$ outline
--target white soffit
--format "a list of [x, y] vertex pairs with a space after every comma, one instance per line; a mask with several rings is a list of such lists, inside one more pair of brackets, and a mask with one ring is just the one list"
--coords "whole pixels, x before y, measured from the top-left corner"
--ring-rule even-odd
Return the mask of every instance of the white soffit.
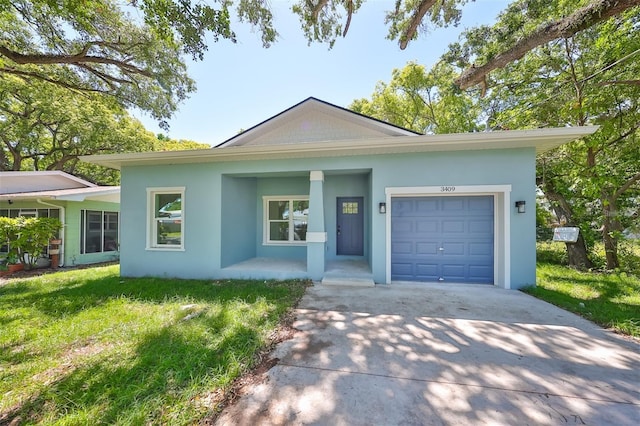
[[599, 126], [583, 126], [581, 127], [547, 128], [524, 130], [428, 135], [397, 136], [380, 138], [330, 141], [260, 146], [237, 146], [199, 150], [148, 152], [140, 153], [81, 156], [82, 161], [118, 169], [125, 165], [152, 165], [273, 159], [327, 157], [355, 155], [372, 155], [419, 152], [436, 152], [497, 149], [535, 148], [538, 154], [593, 133], [597, 130]]

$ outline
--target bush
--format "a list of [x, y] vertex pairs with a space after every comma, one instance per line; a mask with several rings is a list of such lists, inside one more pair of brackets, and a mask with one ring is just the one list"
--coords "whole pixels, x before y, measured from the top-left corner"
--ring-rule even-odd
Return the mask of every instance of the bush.
[[9, 243], [9, 254], [6, 258], [12, 258], [19, 257], [21, 262], [28, 269], [34, 268], [36, 262], [42, 255], [48, 247], [49, 240], [56, 236], [57, 232], [62, 228], [62, 224], [58, 219], [52, 218], [30, 218], [24, 217], [12, 218], [0, 217], [0, 238]]

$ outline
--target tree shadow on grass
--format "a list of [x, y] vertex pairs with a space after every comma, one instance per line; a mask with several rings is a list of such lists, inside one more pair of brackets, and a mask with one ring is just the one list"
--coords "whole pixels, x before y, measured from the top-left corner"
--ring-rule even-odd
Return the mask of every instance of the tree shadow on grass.
[[[0, 299], [0, 312], [10, 312], [12, 308], [22, 307], [34, 309], [46, 317], [47, 325], [54, 325], [57, 320], [81, 322], [80, 314], [103, 305], [114, 299], [126, 299], [136, 304], [144, 303], [161, 305], [166, 303], [197, 304], [203, 314], [184, 322], [185, 314], [169, 315], [170, 324], [135, 341], [124, 342], [110, 341], [108, 333], [113, 324], [105, 322], [101, 338], [95, 341], [89, 336], [87, 347], [97, 342], [107, 347], [80, 359], [62, 360], [54, 367], [40, 375], [44, 376], [35, 394], [25, 396], [25, 402], [0, 414], [0, 425], [14, 421], [23, 422], [67, 418], [80, 423], [85, 419], [99, 423], [167, 423], [171, 416], [184, 416], [190, 420], [206, 413], [199, 413], [210, 408], [188, 403], [189, 393], [212, 392], [219, 386], [226, 386], [252, 363], [254, 354], [261, 345], [260, 327], [267, 321], [273, 324], [304, 291], [304, 285], [296, 281], [276, 282], [189, 280], [172, 280], [149, 278], [123, 279], [114, 274], [98, 279], [75, 278], [57, 286]], [[4, 347], [2, 362], [16, 363], [27, 362], [22, 352], [5, 351]], [[231, 321], [237, 313], [237, 305], [241, 305], [250, 319], [243, 322]], [[265, 315], [252, 316], [255, 301], [267, 304]], [[167, 412], [176, 400], [187, 408], [181, 413]], [[136, 345], [135, 356], [131, 359], [118, 358], [118, 353], [131, 353], [129, 345]], [[29, 337], [23, 336], [16, 345], [30, 351]], [[7, 315], [2, 321], [20, 321]], [[69, 351], [75, 348], [75, 342], [71, 348], [58, 348]]]
[[[137, 301], [153, 303], [163, 303], [173, 300], [187, 299], [196, 303], [200, 302], [223, 301], [240, 298], [250, 303], [260, 298], [266, 298], [268, 302], [290, 296], [290, 288], [277, 283], [266, 281], [240, 281], [182, 280], [172, 279], [146, 278], [124, 279], [114, 274], [100, 279], [78, 279], [67, 282], [64, 286], [53, 288], [49, 291], [40, 291], [18, 296], [18, 292], [10, 286], [0, 289], [0, 311], [17, 306], [30, 306], [51, 317], [57, 318], [77, 313], [86, 309], [99, 306], [110, 300], [124, 298]], [[7, 297], [11, 292], [15, 292], [13, 297]], [[16, 286], [26, 285], [20, 283]]]
[[[235, 326], [232, 330], [221, 330], [220, 326], [225, 323], [229, 313], [224, 309], [212, 315], [203, 316], [189, 321], [180, 321], [146, 337], [137, 346], [134, 359], [129, 360], [107, 359], [103, 358], [85, 367], [80, 367], [57, 379], [39, 394], [31, 397], [28, 402], [10, 412], [0, 416], [0, 424], [8, 424], [14, 421], [23, 422], [38, 422], [44, 419], [61, 419], [65, 417], [101, 424], [161, 424], [190, 422], [205, 415], [210, 407], [200, 407], [189, 400], [203, 393], [215, 391], [209, 386], [226, 387], [243, 369], [251, 366], [253, 353], [261, 346], [260, 337], [255, 329], [242, 325]], [[223, 333], [225, 337], [215, 344], [207, 338], [194, 338], [190, 330], [194, 325], [208, 327], [212, 334]], [[170, 411], [172, 406], [178, 407], [175, 412]]]

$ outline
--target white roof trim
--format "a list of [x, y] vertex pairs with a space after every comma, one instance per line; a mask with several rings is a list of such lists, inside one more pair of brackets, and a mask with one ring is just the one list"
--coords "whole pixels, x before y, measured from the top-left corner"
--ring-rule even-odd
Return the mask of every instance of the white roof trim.
[[599, 126], [584, 126], [580, 127], [546, 128], [523, 130], [429, 135], [395, 136], [379, 138], [314, 142], [295, 144], [242, 146], [197, 150], [175, 151], [161, 151], [137, 153], [79, 156], [82, 161], [118, 169], [125, 165], [153, 165], [272, 159], [327, 157], [353, 155], [373, 155], [418, 152], [434, 152], [493, 149], [535, 148], [537, 153], [543, 152], [595, 132]]
[[20, 200], [37, 199], [39, 198], [66, 201], [85, 201], [86, 199], [90, 200], [115, 195], [119, 198], [120, 190], [120, 186], [99, 187], [94, 185], [92, 188], [82, 188], [44, 191], [6, 194], [0, 194], [0, 200]]
[[95, 187], [99, 185], [97, 185], [72, 175], [62, 171], [56, 170], [48, 170], [44, 171], [3, 171], [2, 174], [4, 176], [16, 176], [27, 177], [31, 176], [35, 177], [60, 176], [72, 181], [79, 183], [84, 186], [89, 187]]

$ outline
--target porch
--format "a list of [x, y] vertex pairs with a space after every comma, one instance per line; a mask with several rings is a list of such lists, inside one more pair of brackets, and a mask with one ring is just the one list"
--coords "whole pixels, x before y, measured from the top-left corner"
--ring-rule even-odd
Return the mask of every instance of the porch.
[[[239, 262], [221, 269], [223, 278], [244, 279], [274, 279], [278, 280], [293, 279], [304, 279], [309, 277], [306, 260], [263, 257], [257, 257]], [[358, 286], [374, 286], [373, 277], [369, 263], [363, 259], [335, 259], [327, 262], [322, 282], [325, 285]]]

